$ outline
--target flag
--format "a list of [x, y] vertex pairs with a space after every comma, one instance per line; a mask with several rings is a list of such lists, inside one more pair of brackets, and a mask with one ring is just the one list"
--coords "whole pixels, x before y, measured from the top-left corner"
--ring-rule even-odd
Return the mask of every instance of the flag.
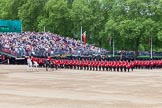
[[82, 38], [85, 45], [86, 43], [86, 30], [82, 35]]

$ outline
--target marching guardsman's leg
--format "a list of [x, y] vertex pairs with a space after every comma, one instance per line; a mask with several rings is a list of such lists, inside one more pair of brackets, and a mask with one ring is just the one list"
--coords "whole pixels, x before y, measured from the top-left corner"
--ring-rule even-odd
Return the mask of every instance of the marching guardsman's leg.
[[137, 69], [137, 65], [135, 65], [135, 69]]
[[84, 70], [86, 70], [86, 65], [84, 65]]
[[102, 66], [102, 70], [104, 71], [105, 70], [105, 66]]
[[150, 67], [152, 71], [152, 64]]
[[53, 72], [54, 70], [54, 65], [51, 61], [51, 68]]
[[63, 66], [64, 65], [60, 64], [60, 68], [63, 68]]
[[134, 67], [132, 65], [131, 69], [133, 72]]
[[92, 66], [90, 64], [90, 70], [92, 70]]
[[108, 66], [106, 66], [106, 71], [108, 71]]
[[65, 70], [67, 67], [65, 63], [64, 66]]
[[71, 64], [71, 69], [73, 69], [73, 64]]
[[111, 69], [108, 71], [112, 71], [112, 66], [111, 65], [109, 69]]
[[110, 71], [110, 66], [108, 66], [106, 67], [107, 71]]
[[55, 65], [56, 71], [58, 69], [58, 65], [56, 63]]
[[117, 72], [119, 72], [119, 67], [117, 65]]
[[75, 63], [74, 68], [75, 70], [77, 67]]
[[79, 65], [77, 65], [77, 69], [79, 70]]
[[68, 67], [70, 70], [71, 67], [69, 63]]
[[124, 72], [126, 72], [126, 66], [124, 66]]
[[88, 69], [86, 68], [86, 64], [84, 64], [83, 68], [84, 66], [84, 70]]
[[89, 70], [89, 63], [87, 66], [87, 70]]
[[60, 68], [62, 68], [62, 64], [60, 64]]
[[123, 70], [122, 65], [120, 68], [121, 73]]
[[101, 66], [99, 66], [99, 71], [101, 71]]
[[93, 69], [93, 64], [91, 62], [91, 66], [90, 67], [92, 71]]
[[115, 65], [113, 68], [115, 72], [116, 70]]
[[68, 69], [70, 69], [70, 64], [68, 64]]
[[128, 69], [128, 73], [130, 68], [126, 68]]
[[128, 65], [127, 63], [127, 68], [129, 73], [130, 68], [131, 68], [129, 63]]

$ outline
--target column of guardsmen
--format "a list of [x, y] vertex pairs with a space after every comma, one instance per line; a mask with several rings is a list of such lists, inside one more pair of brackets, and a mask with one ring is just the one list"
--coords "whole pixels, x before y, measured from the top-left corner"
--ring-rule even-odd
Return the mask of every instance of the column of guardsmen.
[[[48, 58], [49, 63], [51, 64], [50, 66], [54, 68], [54, 66], [57, 70], [58, 68], [73, 69], [84, 70], [101, 71], [105, 71], [126, 72], [133, 71], [133, 69], [147, 69], [162, 68], [162, 60], [143, 60], [125, 61], [114, 61], [98, 60], [83, 60], [85, 59], [80, 60], [76, 60], [60, 59], [56, 59]], [[31, 59], [37, 61], [40, 66], [44, 66], [44, 61], [47, 59], [45, 58], [35, 58]]]

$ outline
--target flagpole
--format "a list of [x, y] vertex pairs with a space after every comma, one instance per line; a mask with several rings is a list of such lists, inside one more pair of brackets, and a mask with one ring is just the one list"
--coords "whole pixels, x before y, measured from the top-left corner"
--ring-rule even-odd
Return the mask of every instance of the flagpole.
[[81, 36], [80, 39], [82, 43], [82, 25], [81, 27]]
[[46, 30], [45, 29], [45, 25], [44, 28], [44, 33]]
[[114, 37], [113, 40], [113, 58], [115, 54], [114, 53], [114, 47], [115, 49], [114, 41]]
[[151, 60], [153, 56], [152, 47], [152, 35], [151, 37]]
[[21, 22], [21, 34], [22, 32], [22, 20]]

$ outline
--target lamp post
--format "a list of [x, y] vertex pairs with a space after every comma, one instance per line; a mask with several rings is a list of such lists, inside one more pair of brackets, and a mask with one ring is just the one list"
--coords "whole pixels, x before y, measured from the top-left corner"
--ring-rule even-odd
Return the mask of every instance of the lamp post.
[[113, 39], [113, 58], [115, 55], [115, 49], [114, 38]]
[[149, 38], [151, 38], [150, 42], [151, 40], [150, 44], [151, 44], [150, 48], [151, 47], [150, 49], [151, 57], [152, 60], [153, 54], [152, 47], [152, 36]]

